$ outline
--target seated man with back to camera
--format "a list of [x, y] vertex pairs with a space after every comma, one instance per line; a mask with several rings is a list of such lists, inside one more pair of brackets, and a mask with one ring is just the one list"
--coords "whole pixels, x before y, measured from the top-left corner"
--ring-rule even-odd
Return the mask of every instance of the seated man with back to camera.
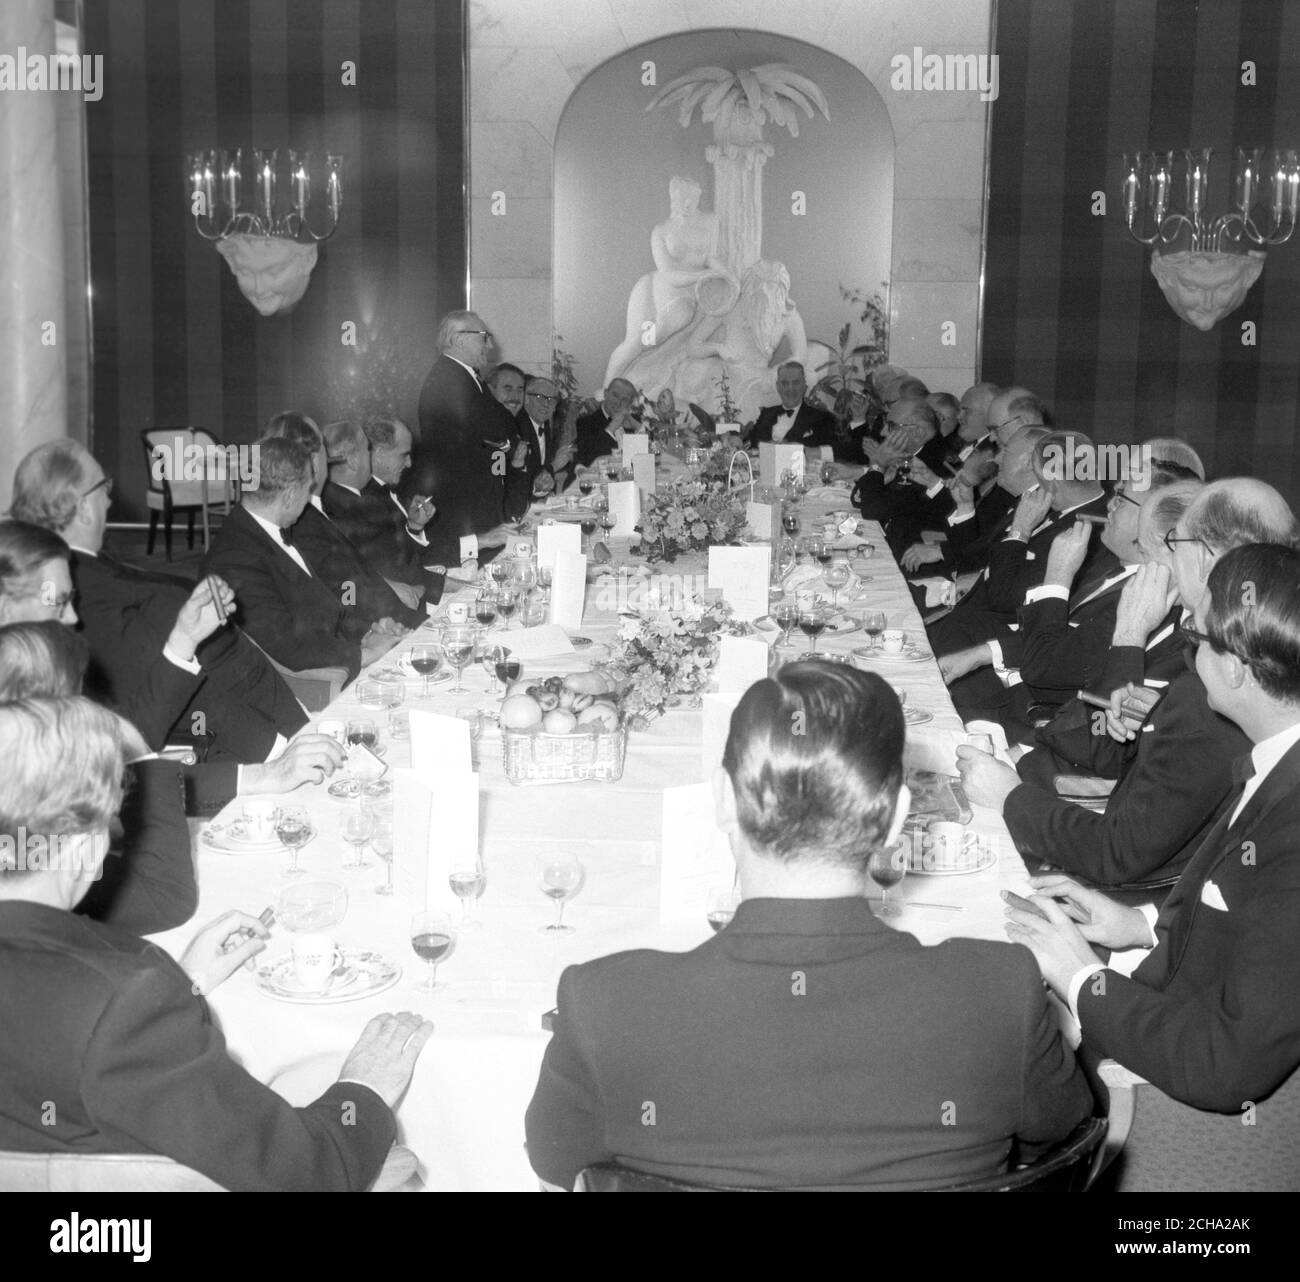
[[[547, 1185], [568, 1190], [583, 1167], [610, 1159], [659, 1175], [734, 1187], [865, 1187], [920, 1190], [994, 1175], [1035, 1149], [1061, 1140], [1091, 1113], [1091, 1094], [1046, 1000], [1031, 956], [996, 942], [954, 939], [932, 948], [876, 919], [865, 896], [869, 858], [896, 840], [911, 800], [903, 780], [903, 720], [897, 698], [880, 677], [845, 667], [815, 662], [792, 664], [748, 689], [736, 709], [715, 787], [719, 819], [736, 857], [743, 899], [730, 925], [690, 953], [625, 952], [566, 969], [560, 979], [555, 1030], [526, 1119], [529, 1161]], [[654, 1104], [654, 1125], [645, 1124], [647, 1100]]]

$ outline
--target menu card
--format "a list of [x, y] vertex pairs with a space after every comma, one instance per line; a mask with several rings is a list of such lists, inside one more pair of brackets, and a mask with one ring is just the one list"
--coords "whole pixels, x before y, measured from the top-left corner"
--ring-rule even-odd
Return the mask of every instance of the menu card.
[[709, 552], [708, 587], [721, 589], [724, 600], [733, 607], [737, 620], [750, 621], [768, 614], [772, 548], [765, 545], [752, 547], [710, 547]]
[[[492, 634], [493, 642], [505, 645], [511, 652], [511, 657], [523, 661], [533, 660], [574, 653], [574, 649], [563, 627], [552, 624], [546, 624], [517, 630], [505, 630]], [[553, 577], [552, 599], [554, 600], [555, 592]], [[555, 578], [559, 577], [558, 563]], [[562, 552], [560, 558], [570, 555]]]
[[615, 525], [610, 533], [614, 537], [631, 537], [635, 532], [635, 527], [640, 515], [639, 491], [636, 482], [611, 482], [608, 486], [608, 504], [609, 512], [615, 519]]
[[656, 460], [653, 454], [646, 453], [634, 456], [631, 462], [634, 482], [640, 492], [651, 494], [656, 493]]
[[744, 693], [753, 683], [767, 678], [770, 654], [766, 641], [724, 635], [720, 639], [719, 655], [714, 671], [718, 693]]
[[412, 768], [418, 778], [427, 782], [442, 775], [466, 773], [472, 769], [471, 743], [468, 722], [460, 718], [412, 708], [409, 717]]
[[581, 552], [581, 530], [578, 524], [571, 522], [558, 522], [551, 520], [539, 526], [537, 530], [537, 555], [539, 568], [553, 569], [557, 552], [564, 551], [577, 554]]
[[767, 542], [775, 542], [780, 534], [780, 505], [750, 501], [746, 505], [748, 528], [753, 531], [756, 537]]
[[701, 778], [710, 782], [716, 770], [721, 767], [726, 744], [730, 730], [731, 717], [741, 697], [736, 692], [721, 693], [704, 693], [702, 697]]
[[648, 454], [650, 450], [650, 440], [647, 434], [625, 433], [622, 440], [622, 467], [628, 467], [633, 466], [633, 459], [638, 456]]
[[794, 472], [797, 477], [803, 478], [805, 459], [803, 446], [796, 444], [761, 442], [759, 446], [760, 476], [760, 483], [766, 485], [778, 485], [783, 472], [788, 471]]
[[479, 856], [479, 776], [467, 770], [421, 779], [414, 770], [396, 769], [394, 774], [394, 885], [403, 899], [449, 913], [458, 911], [458, 902], [447, 881], [452, 868], [473, 864]]
[[711, 890], [735, 882], [735, 865], [727, 837], [716, 825], [715, 803], [711, 783], [665, 788], [663, 795], [662, 826], [662, 853], [660, 867], [660, 924], [665, 925], [698, 924], [702, 931], [707, 929], [708, 900]]
[[551, 625], [571, 631], [581, 629], [585, 602], [587, 557], [580, 553], [566, 550], [557, 553], [554, 564], [548, 617]]

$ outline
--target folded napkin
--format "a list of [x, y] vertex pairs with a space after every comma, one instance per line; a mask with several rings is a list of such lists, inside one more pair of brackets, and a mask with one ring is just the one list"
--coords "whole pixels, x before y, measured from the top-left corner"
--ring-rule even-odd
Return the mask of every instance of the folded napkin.
[[916, 579], [912, 581], [914, 585], [923, 588], [925, 592], [925, 605], [927, 609], [942, 606], [953, 606], [957, 598], [957, 588], [953, 581], [935, 576]]
[[814, 500], [833, 500], [842, 499], [850, 487], [847, 482], [825, 486], [814, 486], [807, 491], [806, 498]]

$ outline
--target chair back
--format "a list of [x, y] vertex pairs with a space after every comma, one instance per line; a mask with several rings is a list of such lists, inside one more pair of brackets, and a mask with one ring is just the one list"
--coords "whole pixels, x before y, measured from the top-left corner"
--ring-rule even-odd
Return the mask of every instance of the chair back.
[[[1106, 1119], [1097, 1117], [1084, 1121], [1064, 1140], [1021, 1169], [958, 1184], [939, 1187], [930, 1191], [953, 1192], [1077, 1192], [1087, 1189], [1096, 1155], [1107, 1132]], [[750, 1192], [791, 1190], [740, 1188], [701, 1183], [633, 1170], [610, 1161], [588, 1166], [578, 1174], [574, 1192]], [[875, 1192], [870, 1186], [837, 1186], [835, 1191]]]
[[162, 1156], [142, 1154], [79, 1154], [0, 1151], [0, 1192], [82, 1193], [101, 1192], [222, 1192], [227, 1190], [199, 1172]]
[[171, 506], [182, 507], [227, 504], [237, 495], [239, 477], [237, 468], [231, 467], [225, 447], [206, 429], [185, 426], [147, 429], [140, 433], [145, 450], [149, 492], [170, 496]]
[[290, 669], [275, 659], [248, 634], [244, 633], [248, 640], [259, 649], [273, 668], [281, 675], [293, 694], [309, 713], [321, 712], [336, 699], [348, 682], [348, 671], [342, 667], [332, 666], [298, 670]]

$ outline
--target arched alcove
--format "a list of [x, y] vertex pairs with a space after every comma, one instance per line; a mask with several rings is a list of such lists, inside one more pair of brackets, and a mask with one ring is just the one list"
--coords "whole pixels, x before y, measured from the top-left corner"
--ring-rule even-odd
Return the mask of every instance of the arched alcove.
[[797, 115], [798, 137], [769, 120], [762, 137], [773, 150], [762, 171], [762, 258], [784, 263], [791, 277], [791, 299], [798, 307], [809, 337], [834, 345], [837, 331], [853, 310], [842, 299], [839, 286], [885, 294], [890, 273], [893, 212], [894, 136], [886, 104], [862, 72], [838, 56], [800, 40], [756, 31], [704, 30], [647, 41], [612, 57], [582, 80], [567, 101], [555, 134], [553, 195], [553, 318], [585, 387], [599, 387], [611, 352], [623, 339], [630, 290], [651, 269], [650, 235], [669, 212], [668, 179], [679, 174], [701, 184], [703, 209], [715, 209], [714, 172], [706, 153], [713, 142], [713, 129], [695, 109], [688, 127], [680, 125], [678, 103], [645, 111], [661, 86], [693, 68], [707, 65], [736, 70], [774, 63], [786, 64], [815, 83], [825, 95], [830, 117]]

